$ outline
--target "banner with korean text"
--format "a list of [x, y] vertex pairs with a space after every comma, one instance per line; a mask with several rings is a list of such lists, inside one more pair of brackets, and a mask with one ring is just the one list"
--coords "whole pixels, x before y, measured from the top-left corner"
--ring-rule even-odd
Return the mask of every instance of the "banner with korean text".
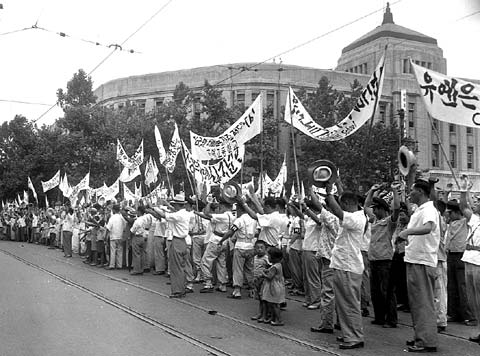
[[50, 190], [59, 185], [60, 179], [60, 170], [57, 171], [57, 172], [49, 181], [45, 182], [42, 181], [41, 183], [42, 183], [43, 192], [46, 192]]
[[176, 160], [179, 152], [180, 152], [182, 143], [179, 134], [179, 132], [177, 124], [175, 122], [175, 127], [173, 135], [170, 143], [169, 150], [166, 155], [166, 158], [163, 164], [168, 171], [169, 173], [173, 173], [174, 170], [176, 165]]
[[420, 66], [410, 61], [420, 88], [422, 96], [428, 112], [434, 118], [446, 122], [472, 127], [480, 127], [480, 84], [476, 84], [442, 74]]
[[233, 150], [237, 149], [251, 139], [260, 133], [262, 128], [262, 100], [260, 94], [251, 105], [239, 119], [229, 128], [222, 134], [216, 137], [206, 137], [200, 136], [190, 131], [191, 145], [192, 149], [191, 154], [193, 158], [201, 161], [218, 160], [232, 154]]
[[123, 166], [127, 168], [132, 169], [142, 164], [144, 159], [144, 155], [143, 140], [141, 142], [135, 153], [132, 157], [128, 157], [128, 156], [124, 150], [119, 140], [117, 140], [117, 159]]
[[240, 172], [244, 157], [245, 149], [244, 145], [234, 148], [232, 152], [228, 154], [216, 163], [210, 164], [201, 163], [202, 161], [194, 158], [184, 143], [183, 142], [184, 148], [186, 165], [186, 169], [194, 176], [196, 181], [210, 184], [211, 185], [219, 185], [228, 182]]
[[337, 124], [331, 127], [325, 128], [315, 122], [308, 113], [294, 93], [292, 88], [289, 89], [285, 110], [284, 120], [305, 134], [319, 141], [335, 141], [343, 139], [354, 133], [370, 119], [372, 118], [378, 104], [378, 100], [381, 96], [384, 77], [384, 57], [383, 55], [370, 79], [349, 115]]

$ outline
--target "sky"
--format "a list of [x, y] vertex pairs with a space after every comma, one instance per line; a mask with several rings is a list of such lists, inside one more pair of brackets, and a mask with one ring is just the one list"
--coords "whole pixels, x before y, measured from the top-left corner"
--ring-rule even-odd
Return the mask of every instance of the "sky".
[[[53, 123], [63, 112], [57, 107], [39, 119], [56, 100], [57, 88], [65, 88], [67, 83], [80, 68], [91, 74], [95, 88], [110, 80], [129, 76], [229, 63], [260, 62], [276, 57], [275, 62], [326, 69], [334, 69], [343, 47], [380, 25], [387, 0], [294, 0], [136, 0], [0, 0], [3, 7], [0, 11], [0, 123], [13, 119], [16, 114], [21, 114], [40, 125]], [[437, 39], [447, 61], [448, 75], [480, 80], [480, 47], [477, 42], [480, 35], [480, 0], [394, 0], [390, 2], [395, 23]], [[130, 37], [121, 48], [135, 52], [117, 51], [98, 67], [99, 63], [113, 51], [109, 45], [120, 44]], [[319, 38], [286, 54], [279, 54], [315, 38]], [[30, 29], [9, 34], [4, 33], [30, 27]], [[15, 103], [10, 101], [28, 102], [36, 104]], [[100, 46], [86, 41], [99, 42]], [[37, 29], [31, 29], [36, 23]]]

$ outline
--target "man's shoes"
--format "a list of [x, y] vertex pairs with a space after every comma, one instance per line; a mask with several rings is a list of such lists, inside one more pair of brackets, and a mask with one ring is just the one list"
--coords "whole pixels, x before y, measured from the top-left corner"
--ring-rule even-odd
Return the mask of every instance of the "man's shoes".
[[230, 294], [232, 295], [228, 295], [227, 298], [234, 299], [241, 299], [241, 295], [237, 294]]
[[478, 322], [477, 324], [477, 320], [465, 320], [464, 323], [466, 326], [477, 326]]
[[362, 314], [361, 312], [362, 317], [368, 317], [370, 314], [368, 309], [367, 308], [363, 308], [365, 309], [362, 309]]
[[227, 289], [225, 285], [220, 285], [219, 287], [215, 288], [215, 290], [220, 292], [225, 293], [227, 292]]
[[312, 310], [314, 310], [319, 309], [319, 305], [317, 304], [312, 304], [308, 306], [307, 309]]
[[305, 302], [301, 305], [304, 307], [308, 307], [310, 304], [306, 302]]
[[194, 289], [192, 288], [185, 288], [185, 293], [194, 293]]
[[437, 326], [437, 331], [438, 333], [442, 333], [446, 331], [446, 326]]
[[311, 327], [311, 332], [324, 333], [329, 334], [333, 334], [333, 329], [330, 329], [322, 327]]
[[156, 275], [163, 275], [166, 273], [163, 271], [155, 271], [151, 274]]
[[407, 346], [414, 346], [415, 344], [415, 340], [407, 340], [406, 343]]
[[424, 353], [433, 352], [437, 352], [437, 348], [435, 347], [426, 347], [413, 345], [408, 347], [408, 352]]
[[362, 341], [358, 342], [353, 342], [343, 343], [339, 344], [339, 349], [344, 349], [342, 350], [350, 349], [363, 348], [364, 346], [364, 342]]
[[112, 267], [108, 266], [104, 268], [107, 270], [114, 270], [115, 268], [116, 267]]
[[480, 333], [478, 336], [474, 337], [469, 337], [469, 339], [468, 340], [472, 342], [479, 343], [480, 343]]
[[387, 323], [382, 326], [384, 328], [397, 328], [397, 325], [392, 323]]
[[214, 288], [212, 287], [208, 287], [207, 286], [203, 287], [200, 291], [200, 293], [212, 293], [214, 292]]

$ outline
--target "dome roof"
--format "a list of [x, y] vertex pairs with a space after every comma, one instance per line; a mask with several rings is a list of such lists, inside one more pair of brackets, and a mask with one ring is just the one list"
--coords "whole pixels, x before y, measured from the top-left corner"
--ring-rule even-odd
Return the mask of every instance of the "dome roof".
[[402, 39], [424, 43], [437, 44], [437, 40], [436, 39], [425, 35], [416, 31], [397, 25], [393, 21], [393, 16], [390, 10], [389, 3], [387, 3], [387, 7], [384, 16], [382, 24], [342, 49], [342, 54], [357, 48], [376, 39], [381, 38], [388, 37]]

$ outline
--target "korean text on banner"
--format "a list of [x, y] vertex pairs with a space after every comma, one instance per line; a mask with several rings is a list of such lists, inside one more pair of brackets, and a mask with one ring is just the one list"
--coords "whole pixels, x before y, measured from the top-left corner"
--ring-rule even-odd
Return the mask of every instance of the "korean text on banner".
[[428, 112], [433, 118], [450, 123], [473, 127], [480, 127], [480, 85], [472, 83], [445, 75], [417, 65], [410, 61], [420, 88], [422, 96]]
[[49, 181], [45, 182], [42, 181], [43, 192], [46, 192], [50, 190], [59, 185], [60, 179], [60, 170], [57, 171], [57, 172]]
[[261, 94], [256, 99], [240, 118], [229, 128], [222, 134], [216, 137], [203, 137], [191, 132], [190, 133], [192, 152], [192, 157], [196, 159], [205, 161], [222, 159], [224, 157], [232, 154], [233, 150], [243, 145], [248, 141], [260, 133], [262, 128], [262, 105]]
[[182, 143], [179, 136], [179, 133], [177, 124], [175, 122], [175, 128], [167, 154], [167, 156], [163, 164], [168, 171], [169, 173], [173, 173], [174, 169], [175, 169], [176, 161], [179, 151], [180, 153]]
[[325, 128], [315, 122], [305, 109], [290, 87], [286, 102], [284, 120], [305, 134], [319, 141], [335, 141], [343, 139], [357, 131], [362, 126], [372, 117], [376, 109], [382, 91], [384, 76], [384, 57], [383, 55], [370, 79], [349, 115], [336, 125]]
[[240, 147], [236, 148], [232, 152], [216, 163], [212, 164], [205, 164], [201, 161], [193, 158], [187, 147], [183, 143], [184, 147], [186, 166], [187, 170], [195, 177], [195, 180], [212, 185], [217, 185], [225, 183], [231, 180], [237, 174], [241, 171], [245, 150], [245, 146], [241, 145]]

